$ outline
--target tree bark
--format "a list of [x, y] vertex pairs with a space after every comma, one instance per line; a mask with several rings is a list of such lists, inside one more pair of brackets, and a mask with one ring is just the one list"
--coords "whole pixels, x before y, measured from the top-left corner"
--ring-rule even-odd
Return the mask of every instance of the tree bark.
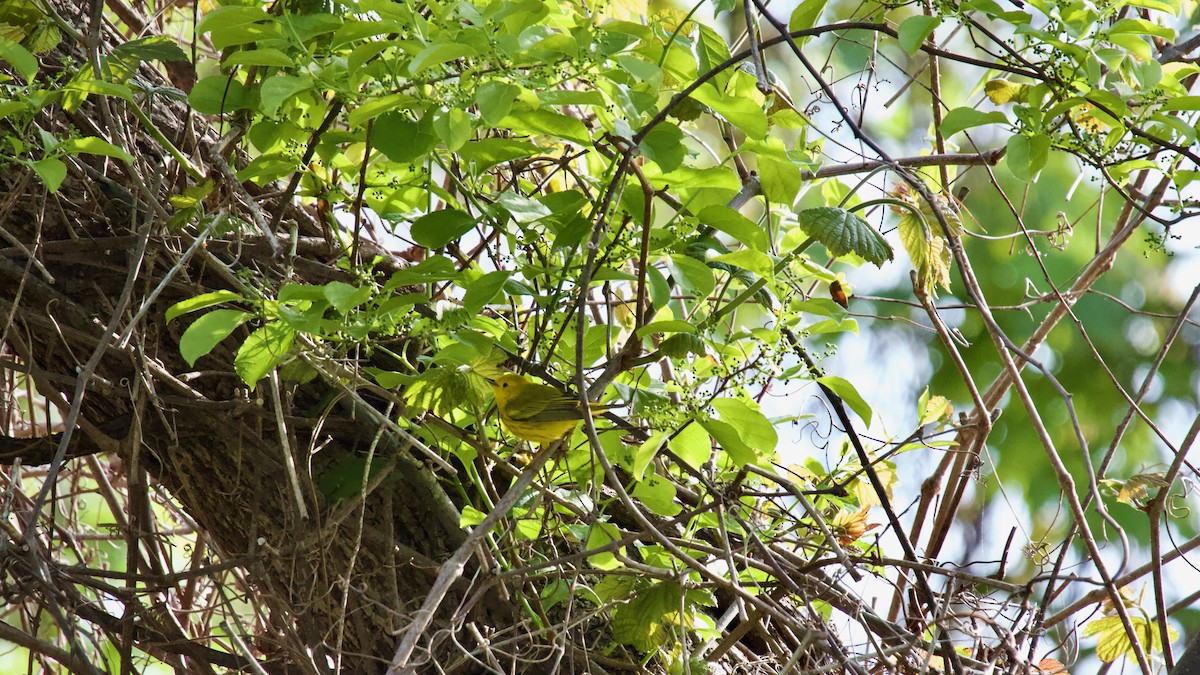
[[[6, 367], [29, 372], [41, 393], [65, 411], [82, 386], [82, 404], [69, 456], [115, 449], [135, 480], [143, 470], [176, 498], [224, 560], [241, 561], [273, 630], [252, 637], [265, 665], [275, 672], [378, 672], [384, 670], [412, 610], [419, 606], [442, 561], [463, 541], [459, 507], [442, 486], [451, 477], [414, 454], [404, 441], [355, 412], [338, 389], [320, 378], [282, 382], [282, 410], [274, 409], [269, 380], [250, 392], [234, 373], [232, 348], [255, 327], [246, 326], [191, 368], [180, 355], [179, 338], [191, 317], [167, 324], [164, 310], [179, 301], [219, 289], [239, 291], [239, 274], [318, 285], [347, 276], [333, 264], [335, 252], [319, 246], [321, 230], [302, 210], [286, 205], [279, 231], [304, 235], [299, 257], [275, 256], [261, 236], [219, 235], [185, 259], [193, 238], [167, 229], [171, 197], [189, 183], [186, 173], [126, 111], [124, 102], [91, 96], [74, 115], [52, 105], [35, 122], [58, 137], [98, 135], [132, 152], [135, 166], [89, 154], [67, 159], [70, 174], [57, 192], [50, 192], [28, 168], [0, 172], [0, 224], [8, 244], [0, 252], [0, 316], [6, 317], [4, 341], [17, 359]], [[222, 210], [252, 220], [238, 196], [254, 186], [231, 186], [205, 158], [217, 153], [217, 134], [179, 102], [163, 95], [137, 99], [161, 131], [216, 183], [211, 212]], [[512, 601], [493, 584], [483, 595], [464, 595], [465, 584], [444, 604], [437, 628], [476, 621], [483, 637], [516, 625]], [[370, 494], [331, 503], [314, 485], [348, 457], [364, 458], [373, 449], [373, 463], [387, 475]], [[4, 439], [4, 463], [50, 464], [61, 435], [46, 438]], [[132, 637], [147, 652], [181, 653], [161, 645], [186, 636], [146, 618]], [[43, 56], [43, 75], [88, 61], [77, 44]], [[458, 648], [443, 640], [443, 668], [470, 671]], [[308, 518], [302, 517], [287, 476], [288, 453], [298, 474]], [[145, 66], [137, 77], [159, 86], [170, 86]], [[142, 546], [154, 547], [154, 531], [136, 531]], [[282, 414], [289, 438], [282, 444], [276, 417]], [[22, 133], [6, 120], [3, 133]], [[148, 577], [162, 570], [129, 569]], [[94, 352], [99, 357], [90, 373], [86, 367]], [[467, 578], [480, 574], [473, 562]]]

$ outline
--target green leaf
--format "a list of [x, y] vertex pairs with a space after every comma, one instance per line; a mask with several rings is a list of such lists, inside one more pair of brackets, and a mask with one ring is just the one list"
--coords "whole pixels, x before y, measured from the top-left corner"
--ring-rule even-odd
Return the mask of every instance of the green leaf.
[[492, 272], [469, 284], [466, 288], [463, 299], [463, 307], [471, 314], [476, 314], [501, 293], [505, 283], [512, 274], [511, 271], [504, 270]]
[[893, 252], [889, 243], [867, 222], [847, 210], [837, 207], [819, 207], [800, 211], [797, 215], [800, 227], [824, 246], [832, 256], [841, 256], [852, 253], [878, 266], [893, 258]]
[[653, 334], [680, 333], [693, 334], [697, 332], [696, 327], [686, 321], [670, 319], [651, 322], [638, 330], [636, 334], [640, 337]]
[[272, 16], [260, 8], [254, 7], [242, 7], [233, 5], [218, 8], [206, 14], [196, 27], [197, 33], [201, 34], [212, 31], [225, 29], [248, 23], [271, 20]]
[[429, 249], [439, 249], [466, 233], [476, 224], [477, 220], [459, 209], [447, 208], [422, 216], [413, 223], [410, 234], [414, 242]]
[[724, 205], [713, 205], [700, 210], [697, 217], [702, 224], [708, 225], [729, 235], [738, 241], [757, 251], [765, 253], [769, 250], [769, 240], [764, 229], [737, 211]]
[[476, 102], [479, 108], [480, 116], [484, 123], [490, 126], [498, 126], [503, 119], [510, 113], [514, 102], [521, 92], [521, 88], [509, 83], [494, 81], [489, 81], [480, 86], [476, 91]]
[[67, 167], [62, 161], [56, 158], [50, 157], [30, 163], [34, 170], [50, 192], [56, 192], [64, 180], [67, 174]]
[[397, 112], [390, 112], [382, 115], [374, 122], [371, 137], [372, 144], [394, 162], [405, 163], [413, 162], [429, 153], [437, 144], [437, 137], [432, 124], [431, 115], [426, 115], [421, 121], [414, 121]]
[[154, 61], [165, 62], [190, 60], [188, 56], [181, 48], [175, 39], [166, 35], [157, 35], [138, 39], [120, 44], [113, 48], [113, 54], [122, 57], [129, 57], [141, 61]]
[[462, 512], [458, 517], [458, 527], [473, 527], [479, 524], [487, 518], [487, 514], [467, 503], [467, 507], [463, 507]]
[[536, 134], [542, 134], [571, 141], [581, 145], [589, 145], [591, 141], [591, 136], [586, 126], [581, 120], [542, 109], [533, 110], [529, 109], [521, 109], [513, 112], [502, 120], [499, 126], [505, 127], [517, 131], [521, 131]]
[[416, 265], [396, 272], [389, 280], [385, 287], [387, 291], [403, 286], [454, 280], [461, 276], [453, 261], [443, 256], [435, 255]]
[[1152, 36], [1162, 38], [1173, 42], [1176, 36], [1175, 30], [1169, 27], [1160, 25], [1148, 20], [1139, 18], [1124, 18], [1115, 22], [1109, 29], [1110, 34], [1127, 34]]
[[95, 94], [103, 96], [111, 96], [132, 102], [133, 98], [131, 90], [126, 85], [102, 80], [88, 79], [78, 79], [69, 83], [64, 89], [70, 92], [78, 92], [86, 99], [86, 95]]
[[164, 320], [168, 323], [179, 316], [226, 302], [244, 301], [243, 296], [228, 290], [218, 290], [175, 303], [167, 310]]
[[0, 101], [0, 120], [18, 112], [28, 112], [33, 110], [31, 103], [25, 100], [10, 100], [6, 101]]
[[778, 434], [768, 418], [753, 404], [742, 399], [726, 398], [717, 398], [711, 404], [718, 413], [721, 421], [734, 427], [747, 445], [766, 456], [774, 454], [778, 441]]
[[433, 127], [445, 145], [447, 150], [451, 152], [456, 152], [470, 139], [474, 136], [475, 128], [475, 117], [463, 110], [455, 108], [438, 110], [434, 114]]
[[129, 163], [133, 163], [133, 157], [123, 149], [97, 137], [84, 137], [67, 139], [58, 145], [57, 149], [61, 152], [68, 154], [93, 154], [114, 157]]
[[795, 164], [788, 155], [782, 141], [769, 135], [763, 142], [749, 140], [743, 144], [743, 151], [752, 153], [755, 157], [763, 194], [770, 201], [790, 206], [798, 195], [802, 181], [800, 167]]
[[262, 106], [262, 111], [268, 116], [274, 116], [283, 102], [288, 100], [305, 91], [312, 89], [314, 84], [312, 78], [306, 75], [301, 76], [285, 75], [276, 75], [266, 79], [262, 84], [260, 90], [260, 95]]
[[642, 442], [634, 454], [631, 472], [637, 482], [643, 480], [647, 469], [662, 447], [667, 437], [666, 431], [654, 431], [646, 441]]
[[652, 474], [636, 484], [630, 495], [644, 505], [657, 515], [671, 517], [679, 514], [682, 510], [682, 506], [676, 501], [677, 491], [673, 483], [656, 474]]
[[737, 429], [731, 424], [718, 420], [709, 418], [700, 420], [701, 427], [715, 440], [729, 462], [735, 467], [739, 467], [758, 461], [758, 457], [753, 449], [743, 441]]
[[1161, 105], [1160, 110], [1165, 111], [1200, 110], [1200, 96], [1177, 96], [1167, 100]]
[[715, 281], [712, 268], [700, 261], [688, 256], [680, 254], [671, 254], [670, 263], [675, 280], [685, 290], [690, 291], [697, 299], [706, 298], [715, 288]]
[[297, 284], [293, 283], [282, 286], [277, 295], [277, 299], [282, 303], [293, 303], [300, 301], [318, 302], [323, 303], [327, 302], [326, 290], [325, 286], [321, 286], [308, 284]]
[[750, 98], [728, 96], [718, 91], [710, 82], [692, 92], [691, 97], [706, 105], [731, 124], [744, 132], [749, 139], [760, 139], [765, 136], [768, 128], [768, 121], [765, 113], [760, 105]]
[[497, 196], [497, 203], [506, 209], [515, 221], [521, 224], [526, 224], [535, 222], [552, 215], [550, 209], [542, 203], [511, 191], [506, 191]]
[[250, 313], [229, 309], [218, 309], [205, 314], [192, 323], [180, 338], [180, 352], [189, 366], [193, 366], [198, 359], [207, 354], [218, 344], [227, 337], [239, 326], [254, 317]]
[[720, 262], [735, 266], [765, 277], [772, 277], [774, 264], [770, 257], [758, 251], [750, 249], [743, 249], [711, 258], [713, 262]]
[[199, 80], [194, 86], [188, 97], [189, 104], [198, 112], [205, 114], [222, 114], [253, 107], [253, 97], [242, 83], [226, 75], [213, 75]]
[[4, 37], [0, 37], [0, 57], [12, 65], [20, 76], [27, 82], [31, 82], [38, 72], [38, 61], [35, 55], [18, 43]]
[[253, 391], [259, 381], [274, 369], [289, 353], [295, 337], [295, 331], [282, 322], [274, 321], [267, 324], [250, 334], [239, 349], [234, 362], [235, 370], [244, 383]]
[[693, 468], [699, 468], [709, 460], [712, 450], [712, 439], [702, 425], [695, 423], [688, 423], [675, 436], [668, 441], [668, 447], [683, 461]]
[[698, 335], [686, 333], [676, 333], [663, 340], [659, 347], [659, 351], [666, 357], [678, 359], [683, 359], [693, 355], [703, 355], [707, 353], [707, 349], [703, 339]]
[[814, 27], [828, 3], [830, 0], [802, 0], [793, 12], [789, 21], [789, 30], [796, 31], [806, 30]]
[[686, 154], [686, 148], [683, 143], [683, 134], [677, 126], [668, 122], [663, 122], [654, 127], [641, 142], [640, 147], [645, 156], [659, 165], [663, 172], [669, 172], [680, 166]]
[[[329, 468], [317, 475], [316, 484], [321, 493], [332, 502], [352, 498], [361, 494], [365, 481], [379, 473], [386, 463], [377, 461], [373, 462], [368, 476], [366, 458], [361, 456], [349, 455], [340, 458]], [[464, 509], [464, 519], [466, 514]]]
[[902, 48], [911, 55], [915, 54], [940, 23], [942, 17], [922, 15], [915, 15], [904, 20], [897, 29], [898, 40]]
[[401, 93], [396, 93], [369, 99], [348, 113], [347, 120], [350, 125], [356, 127], [385, 113], [401, 109], [412, 109], [417, 107], [417, 99], [407, 94]]
[[[593, 522], [585, 546], [588, 550], [602, 547], [621, 537], [620, 532], [615, 526], [604, 522]], [[588, 556], [588, 562], [593, 568], [604, 570], [611, 570], [621, 568], [625, 565], [616, 559], [614, 553], [606, 551]], [[624, 546], [617, 549], [624, 555]]]
[[1050, 138], [1043, 133], [1032, 137], [1020, 135], [1013, 136], [1007, 143], [1006, 163], [1011, 173], [1019, 180], [1026, 182], [1032, 182], [1038, 173], [1046, 165], [1050, 144]]
[[1008, 122], [1007, 116], [1003, 112], [997, 111], [985, 112], [965, 107], [959, 107], [948, 112], [943, 118], [940, 130], [946, 138], [966, 129], [994, 123], [1004, 124]]
[[339, 281], [333, 281], [326, 284], [324, 288], [324, 296], [339, 313], [343, 314], [371, 299], [372, 290], [369, 286], [358, 287]]
[[225, 6], [208, 13], [196, 27], [197, 34], [209, 33], [214, 48], [220, 51], [230, 46], [269, 40], [275, 38], [282, 37], [282, 29], [273, 16], [258, 7], [240, 6]]
[[538, 153], [539, 148], [532, 143], [504, 138], [484, 138], [486, 139], [467, 141], [459, 150], [459, 154], [476, 177], [499, 163], [532, 156]]
[[872, 410], [851, 383], [845, 379], [834, 376], [816, 377], [816, 381], [822, 384], [832, 391], [846, 403], [865, 423], [869, 427], [872, 420]]
[[243, 65], [288, 68], [296, 66], [294, 60], [284, 52], [274, 48], [264, 48], [233, 52], [222, 61], [224, 66]]
[[409, 64], [408, 69], [411, 75], [417, 76], [426, 70], [456, 59], [473, 56], [479, 52], [473, 47], [466, 44], [455, 42], [448, 43], [435, 43], [422, 50]]

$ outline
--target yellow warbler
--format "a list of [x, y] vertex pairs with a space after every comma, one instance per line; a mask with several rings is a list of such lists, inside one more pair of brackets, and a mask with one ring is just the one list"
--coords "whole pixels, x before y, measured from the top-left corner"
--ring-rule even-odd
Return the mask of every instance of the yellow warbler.
[[[507, 430], [518, 438], [547, 445], [572, 432], [583, 416], [579, 400], [549, 385], [532, 383], [519, 374], [503, 374], [491, 383], [500, 419]], [[593, 413], [608, 406], [592, 406], [589, 412]]]

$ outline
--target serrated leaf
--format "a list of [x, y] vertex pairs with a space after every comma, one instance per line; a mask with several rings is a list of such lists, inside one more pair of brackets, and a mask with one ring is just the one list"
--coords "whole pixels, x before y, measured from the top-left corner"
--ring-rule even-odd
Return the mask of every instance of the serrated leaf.
[[[889, 194], [914, 207], [908, 208], [893, 206], [892, 210], [899, 215], [898, 233], [917, 273], [919, 287], [926, 290], [936, 297], [938, 286], [950, 290], [950, 271], [953, 258], [942, 229], [929, 203], [922, 198], [917, 198], [906, 184], [900, 184]], [[939, 210], [951, 232], [960, 236], [962, 229], [961, 218], [953, 201], [939, 194], [936, 199]]]
[[950, 253], [943, 238], [932, 233], [930, 224], [913, 214], [908, 213], [900, 217], [898, 229], [901, 241], [908, 253], [918, 277], [919, 286], [929, 291], [933, 296], [937, 298], [937, 288], [941, 287], [948, 290], [950, 285], [949, 271]]
[[832, 256], [841, 256], [852, 253], [878, 266], [893, 258], [893, 252], [889, 243], [866, 221], [845, 209], [837, 207], [818, 207], [800, 211], [797, 216], [800, 227], [824, 246]]
[[234, 331], [238, 326], [252, 318], [251, 314], [238, 310], [218, 309], [201, 316], [184, 332], [180, 339], [180, 353], [191, 367], [201, 357], [207, 354]]

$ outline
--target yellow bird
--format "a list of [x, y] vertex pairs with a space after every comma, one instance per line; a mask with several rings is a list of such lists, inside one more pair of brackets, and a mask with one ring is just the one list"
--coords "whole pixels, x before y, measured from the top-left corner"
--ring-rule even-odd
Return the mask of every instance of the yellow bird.
[[[520, 439], [543, 444], [553, 443], [572, 432], [584, 416], [579, 400], [549, 385], [532, 383], [520, 375], [510, 373], [502, 375], [491, 382], [500, 419], [507, 430]], [[592, 405], [589, 411], [590, 415], [609, 406]]]

